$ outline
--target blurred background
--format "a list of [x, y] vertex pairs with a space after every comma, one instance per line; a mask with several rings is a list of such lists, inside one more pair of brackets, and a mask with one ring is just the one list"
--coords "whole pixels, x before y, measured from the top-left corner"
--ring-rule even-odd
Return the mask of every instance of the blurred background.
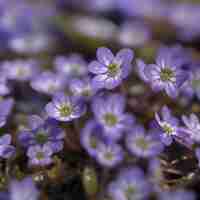
[[52, 55], [63, 54], [67, 52], [78, 52], [83, 53], [87, 56], [93, 56], [95, 50], [98, 46], [105, 45], [117, 49], [124, 46], [134, 48], [139, 55], [150, 57], [156, 47], [162, 43], [166, 44], [179, 43], [195, 49], [199, 48], [200, 27], [197, 22], [200, 18], [200, 0], [117, 0], [59, 0], [55, 1], [51, 0], [1, 0], [0, 3], [0, 56], [2, 59], [15, 57], [16, 56], [21, 57], [36, 56], [41, 59], [50, 59]]

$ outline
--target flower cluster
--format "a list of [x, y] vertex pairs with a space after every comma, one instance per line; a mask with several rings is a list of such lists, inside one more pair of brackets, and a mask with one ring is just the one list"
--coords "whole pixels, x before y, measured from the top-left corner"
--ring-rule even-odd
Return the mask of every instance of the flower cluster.
[[200, 4], [187, 1], [143, 0], [90, 0], [28, 1], [24, 0], [10, 1], [1, 1], [0, 2], [0, 118], [0, 200], [24, 200], [65, 199], [126, 200], [194, 200], [199, 199], [200, 151], [200, 104], [200, 57], [199, 49], [200, 27], [197, 22], [200, 17]]

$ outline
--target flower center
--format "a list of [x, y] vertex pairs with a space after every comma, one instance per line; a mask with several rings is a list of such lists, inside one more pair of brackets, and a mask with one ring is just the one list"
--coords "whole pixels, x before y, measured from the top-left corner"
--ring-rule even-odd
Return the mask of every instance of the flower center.
[[71, 115], [72, 113], [72, 107], [70, 105], [64, 104], [65, 105], [61, 105], [59, 109], [59, 114], [60, 112], [61, 117], [66, 117]]
[[35, 135], [35, 139], [38, 144], [45, 144], [48, 140], [48, 135], [44, 132], [39, 132]]
[[90, 145], [92, 149], [96, 149], [97, 147], [98, 142], [96, 137], [94, 136], [92, 137], [91, 137], [90, 141]]
[[116, 76], [119, 71], [120, 66], [118, 64], [112, 63], [109, 65], [108, 66], [108, 74], [112, 77]]
[[116, 116], [111, 113], [106, 113], [108, 114], [105, 114], [104, 118], [105, 122], [108, 126], [112, 126], [116, 125], [118, 121]]
[[18, 77], [22, 77], [26, 76], [28, 72], [27, 71], [25, 68], [19, 67], [17, 69], [17, 75]]
[[173, 69], [172, 71], [170, 68], [165, 68], [161, 70], [160, 75], [161, 80], [165, 82], [168, 81], [173, 81], [174, 75]]
[[104, 155], [107, 160], [112, 160], [113, 158], [113, 153], [109, 151], [104, 154]]
[[37, 152], [36, 156], [38, 160], [40, 160], [44, 159], [44, 153], [42, 152]]
[[131, 200], [133, 196], [136, 191], [134, 187], [132, 186], [128, 186], [128, 187], [125, 191], [125, 195], [127, 200]]
[[145, 139], [146, 138], [138, 138], [136, 141], [136, 146], [137, 146], [144, 150], [148, 149], [149, 145]]
[[167, 135], [171, 135], [173, 133], [174, 129], [168, 124], [164, 124], [162, 127], [164, 131]]

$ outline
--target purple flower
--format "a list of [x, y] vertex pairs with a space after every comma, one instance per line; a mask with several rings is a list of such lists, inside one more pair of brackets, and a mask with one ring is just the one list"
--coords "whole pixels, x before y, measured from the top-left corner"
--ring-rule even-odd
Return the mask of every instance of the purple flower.
[[91, 79], [88, 77], [87, 77], [83, 79], [73, 79], [70, 84], [70, 89], [73, 95], [76, 96], [81, 97], [87, 100], [89, 99], [96, 94], [97, 90], [96, 87], [95, 89], [91, 83]]
[[124, 96], [123, 96], [119, 94], [114, 94], [103, 97], [105, 96], [95, 98], [92, 107], [93, 112], [98, 123], [101, 124], [104, 129], [105, 135], [108, 139], [117, 140], [121, 137], [123, 132], [130, 129], [133, 124], [135, 120], [134, 118], [135, 117], [130, 114], [125, 112], [125, 104], [126, 104]]
[[11, 200], [38, 200], [39, 198], [39, 192], [36, 186], [31, 177], [27, 177], [20, 181], [14, 180], [12, 180], [10, 185], [9, 187], [10, 199]]
[[35, 165], [44, 166], [48, 165], [52, 163], [52, 158], [50, 157], [54, 154], [53, 153], [52, 149], [48, 146], [44, 145], [45, 146], [36, 145], [34, 146], [29, 147], [28, 152], [27, 150], [27, 155], [29, 158], [29, 162], [30, 166]]
[[11, 145], [11, 136], [10, 134], [6, 134], [0, 137], [0, 157], [7, 159], [13, 155], [15, 151], [15, 147]]
[[48, 103], [45, 108], [46, 111], [48, 116], [57, 120], [65, 122], [75, 120], [73, 119], [79, 118], [84, 114], [86, 110], [86, 106], [85, 105], [80, 98], [72, 96], [67, 96], [63, 93], [59, 93], [53, 98], [52, 102]]
[[189, 72], [189, 77], [187, 81], [185, 82], [181, 88], [181, 93], [185, 96], [190, 99], [195, 96], [199, 99], [200, 99], [200, 71], [199, 67], [198, 67], [200, 63], [194, 63], [195, 66], [198, 66], [196, 67], [191, 66], [191, 68]]
[[162, 141], [165, 145], [169, 145], [171, 144], [174, 137], [179, 135], [180, 131], [179, 122], [179, 120], [171, 114], [171, 112], [167, 106], [163, 106], [161, 110], [161, 118], [157, 112], [155, 115], [155, 117], [158, 124], [161, 130], [160, 136]]
[[51, 119], [44, 120], [39, 117], [39, 116], [34, 115], [29, 117], [29, 124], [30, 130], [26, 130], [20, 133], [18, 138], [20, 142], [20, 144], [24, 146], [25, 147], [33, 146], [36, 145], [47, 146], [51, 148], [53, 152], [58, 152], [62, 150], [63, 148], [63, 140], [65, 136], [64, 131], [60, 128], [58, 126], [56, 121]]
[[8, 98], [8, 99], [1, 100], [0, 103], [0, 111], [1, 109], [0, 118], [0, 127], [2, 127], [6, 124], [7, 118], [10, 113], [12, 109], [14, 104], [14, 100], [12, 98]]
[[87, 64], [83, 58], [78, 54], [71, 54], [71, 55], [67, 57], [61, 56], [56, 57], [55, 61], [54, 62], [55, 67], [57, 71], [57, 72], [70, 78], [73, 77], [78, 77], [86, 75], [88, 73], [87, 68]]
[[118, 164], [123, 160], [123, 150], [120, 145], [112, 142], [99, 142], [97, 148], [96, 159], [98, 162], [100, 164], [105, 167], [111, 168], [116, 166]]
[[171, 53], [169, 52], [170, 48], [162, 48], [158, 53], [158, 55], [156, 59], [156, 64], [154, 64], [146, 65], [143, 61], [139, 60], [137, 61], [138, 69], [139, 76], [146, 82], [151, 84], [152, 89], [157, 92], [158, 91], [160, 91], [165, 90], [168, 96], [172, 97], [173, 98], [177, 97], [180, 88], [187, 79], [188, 77], [188, 73], [184, 70], [182, 69], [183, 65], [186, 61], [184, 59], [180, 60], [180, 53], [176, 53], [180, 51], [175, 46], [173, 50], [173, 47]]
[[20, 81], [28, 81], [39, 72], [38, 66], [35, 60], [30, 59], [28, 60], [21, 60], [7, 61], [3, 62], [2, 66], [1, 66], [8, 79]]
[[118, 36], [118, 40], [122, 45], [127, 46], [140, 47], [142, 46], [149, 41], [150, 41], [151, 37], [151, 35], [149, 27], [145, 24], [139, 21], [135, 21], [131, 22], [126, 22], [122, 25]]
[[173, 200], [196, 200], [196, 196], [194, 192], [188, 190], [180, 189], [176, 189], [178, 190], [170, 191], [162, 191], [159, 196], [159, 200], [170, 200], [168, 199]]
[[89, 153], [90, 156], [95, 157], [97, 153], [98, 149], [98, 144], [103, 142], [102, 137], [102, 128], [97, 122], [93, 120], [89, 120], [86, 124], [84, 128], [82, 129], [80, 138], [81, 142], [81, 144], [85, 150]]
[[95, 87], [100, 88], [112, 89], [118, 86], [122, 81], [122, 80], [126, 78], [130, 72], [131, 68], [131, 62], [133, 59], [133, 52], [129, 49], [123, 49], [118, 52], [116, 56], [114, 56], [112, 52], [107, 48], [103, 47], [97, 49], [97, 61], [93, 61], [89, 64], [88, 68], [91, 73], [95, 74], [95, 76], [92, 81], [92, 83]]
[[110, 197], [114, 200], [141, 200], [148, 199], [149, 191], [150, 193], [150, 188], [149, 184], [146, 180], [144, 174], [142, 170], [138, 168], [130, 168], [123, 170], [113, 182], [111, 182], [108, 188], [108, 193]]
[[133, 127], [133, 131], [128, 134], [126, 138], [126, 145], [128, 149], [131, 153], [140, 157], [148, 158], [151, 157], [159, 155], [163, 150], [164, 148], [163, 144], [160, 141], [157, 135], [153, 132], [149, 131], [149, 134], [146, 134], [146, 132], [143, 126], [139, 125], [137, 125]]
[[188, 117], [184, 115], [182, 116], [182, 120], [186, 127], [183, 128], [183, 132], [187, 133], [187, 134], [192, 140], [193, 141], [198, 142], [199, 144], [200, 140], [200, 123], [198, 117], [194, 114], [193, 113]]
[[59, 75], [50, 71], [46, 71], [35, 77], [31, 82], [31, 87], [35, 90], [42, 93], [49, 95], [53, 95], [57, 92], [62, 91], [65, 89], [66, 84], [66, 80], [62, 77]]

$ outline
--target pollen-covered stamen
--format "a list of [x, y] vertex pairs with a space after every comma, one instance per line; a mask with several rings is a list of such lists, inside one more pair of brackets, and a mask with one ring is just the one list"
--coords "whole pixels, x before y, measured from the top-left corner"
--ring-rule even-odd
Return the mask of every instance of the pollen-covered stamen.
[[165, 68], [161, 69], [160, 73], [160, 77], [162, 81], [167, 82], [167, 81], [174, 82], [176, 81], [175, 75], [173, 70], [170, 68]]
[[136, 191], [136, 189], [132, 186], [130, 184], [130, 187], [129, 185], [125, 191], [125, 195], [127, 200], [131, 199], [130, 200], [132, 199], [132, 197]]
[[98, 145], [98, 139], [94, 136], [93, 135], [90, 139], [90, 147], [94, 149], [96, 149]]
[[109, 126], [115, 126], [116, 125], [118, 121], [117, 117], [113, 114], [112, 113], [108, 113], [104, 115], [104, 119], [106, 124]]
[[114, 156], [112, 152], [111, 151], [107, 151], [104, 155], [104, 157], [108, 160], [113, 160]]
[[149, 145], [147, 141], [146, 142], [145, 138], [141, 138], [143, 137], [139, 138], [135, 141], [135, 142], [137, 146], [144, 150], [148, 149]]
[[71, 105], [67, 104], [64, 104], [59, 107], [59, 112], [62, 117], [66, 117], [71, 115], [73, 110]]
[[113, 63], [112, 63], [108, 65], [108, 72], [109, 76], [112, 76], [113, 77], [117, 75], [119, 71], [120, 67], [119, 64]]
[[36, 156], [38, 160], [41, 160], [45, 158], [43, 157], [45, 157], [43, 152], [37, 152], [37, 155]]
[[48, 140], [48, 136], [45, 132], [41, 131], [42, 132], [38, 132], [35, 136], [35, 139], [38, 144], [45, 144]]
[[172, 135], [174, 131], [174, 130], [173, 126], [172, 128], [170, 124], [166, 123], [165, 122], [162, 126], [162, 127], [164, 131], [167, 135]]

